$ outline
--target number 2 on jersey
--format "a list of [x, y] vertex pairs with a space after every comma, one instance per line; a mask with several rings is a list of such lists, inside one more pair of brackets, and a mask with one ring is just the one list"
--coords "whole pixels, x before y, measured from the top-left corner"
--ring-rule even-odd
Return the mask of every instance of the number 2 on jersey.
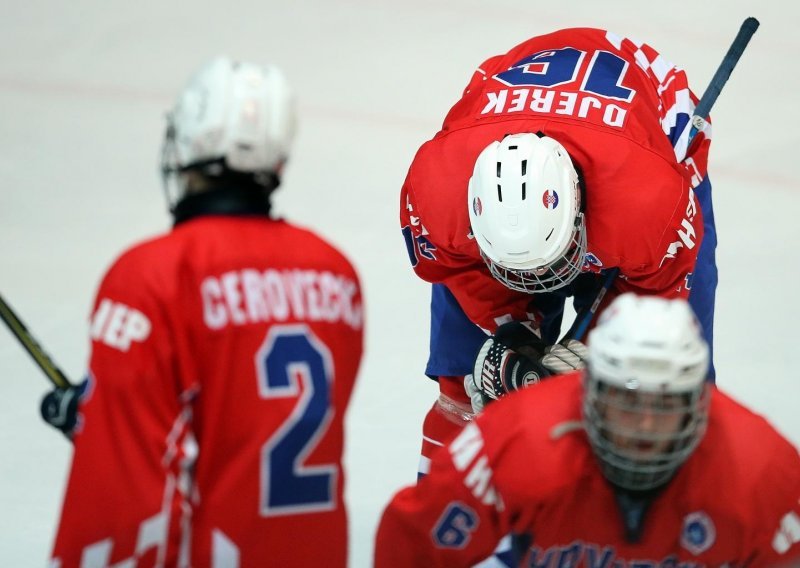
[[305, 465], [305, 461], [324, 436], [334, 412], [331, 406], [331, 390], [333, 379], [332, 357], [326, 346], [305, 325], [273, 326], [256, 356], [256, 364], [260, 398], [270, 399], [289, 397], [298, 399], [290, 415], [262, 447], [261, 463], [261, 515], [274, 516], [333, 510], [336, 506], [336, 489], [338, 466], [334, 463], [311, 466]]

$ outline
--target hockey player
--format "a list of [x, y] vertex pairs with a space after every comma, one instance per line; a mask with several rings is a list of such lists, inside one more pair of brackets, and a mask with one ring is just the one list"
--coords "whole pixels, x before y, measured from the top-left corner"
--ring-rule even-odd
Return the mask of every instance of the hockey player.
[[705, 380], [709, 356], [696, 319], [685, 300], [641, 297], [626, 292], [612, 303], [590, 335], [588, 369], [549, 379], [493, 403], [434, 457], [430, 473], [415, 486], [400, 490], [385, 510], [377, 533], [376, 568], [423, 566], [430, 567], [471, 566], [490, 554], [501, 537], [512, 531], [521, 566], [542, 567], [752, 567], [800, 565], [800, 454], [762, 418], [743, 407]]
[[201, 68], [189, 81], [169, 116], [163, 155], [164, 183], [177, 198], [171, 207], [175, 222], [172, 232], [130, 248], [115, 261], [100, 285], [91, 317], [91, 352], [87, 384], [78, 406], [77, 422], [67, 411], [74, 391], [52, 393], [43, 405], [46, 419], [73, 437], [75, 450], [52, 556], [53, 566], [333, 566], [347, 566], [347, 523], [343, 493], [343, 421], [362, 355], [363, 315], [359, 279], [348, 259], [315, 233], [270, 216], [270, 194], [278, 186], [296, 126], [293, 96], [281, 70], [217, 57]]
[[[420, 474], [425, 474], [431, 451], [453, 436], [473, 412], [463, 388], [464, 376], [472, 372], [476, 351], [499, 326], [511, 320], [525, 322], [538, 349], [555, 343], [559, 337], [565, 298], [573, 295], [576, 310], [592, 304], [599, 281], [610, 268], [620, 271], [599, 312], [617, 295], [625, 291], [671, 298], [688, 298], [701, 321], [706, 339], [710, 345], [717, 275], [714, 257], [716, 237], [706, 166], [711, 127], [701, 131], [688, 146], [688, 123], [696, 103], [684, 72], [667, 61], [650, 46], [597, 29], [566, 29], [531, 39], [481, 64], [445, 119], [441, 131], [419, 149], [408, 172], [401, 194], [401, 225], [415, 273], [432, 284], [430, 356], [425, 373], [437, 380], [442, 394], [426, 417]], [[552, 370], [539, 365], [534, 374], [545, 375]]]

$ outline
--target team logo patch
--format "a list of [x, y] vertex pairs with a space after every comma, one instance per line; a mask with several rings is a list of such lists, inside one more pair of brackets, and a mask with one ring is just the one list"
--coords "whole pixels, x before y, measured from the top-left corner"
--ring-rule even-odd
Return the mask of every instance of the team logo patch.
[[698, 555], [706, 551], [714, 544], [716, 537], [716, 532], [714, 524], [708, 515], [703, 512], [693, 512], [686, 516], [683, 523], [681, 538], [681, 545], [687, 550], [693, 554]]
[[550, 209], [554, 209], [558, 206], [559, 198], [557, 192], [553, 190], [545, 190], [542, 196], [542, 201], [545, 208]]
[[481, 201], [479, 197], [475, 197], [472, 204], [474, 213], [476, 216], [480, 216], [482, 212], [482, 205]]
[[524, 387], [526, 387], [540, 382], [540, 375], [533, 371], [529, 371], [523, 375], [522, 379], [522, 383]]
[[587, 252], [584, 257], [583, 263], [581, 269], [582, 272], [589, 272], [599, 274], [603, 267], [603, 263], [597, 256], [590, 252]]

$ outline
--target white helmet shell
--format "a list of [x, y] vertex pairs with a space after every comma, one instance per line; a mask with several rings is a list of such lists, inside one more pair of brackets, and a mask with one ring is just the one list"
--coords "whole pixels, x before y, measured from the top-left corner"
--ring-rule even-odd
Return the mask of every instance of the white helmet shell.
[[615, 485], [629, 490], [644, 491], [659, 487], [668, 482], [701, 441], [707, 425], [710, 390], [706, 379], [709, 363], [709, 349], [701, 334], [699, 324], [689, 304], [681, 299], [670, 300], [658, 297], [638, 297], [628, 292], [617, 298], [602, 314], [595, 329], [589, 335], [589, 353], [583, 405], [584, 422], [590, 443], [606, 478]]
[[288, 157], [296, 126], [296, 114], [293, 94], [282, 71], [276, 67], [234, 61], [225, 57], [217, 57], [206, 64], [193, 75], [179, 96], [176, 104], [169, 116], [168, 138], [172, 136], [174, 147], [171, 167], [183, 169], [199, 163], [223, 159], [229, 169], [241, 172], [276, 172]]
[[651, 392], [688, 392], [703, 384], [706, 378], [709, 362], [709, 349], [700, 332], [700, 326], [689, 304], [682, 300], [672, 300], [651, 296], [637, 296], [631, 293], [620, 295], [601, 315], [597, 327], [589, 334], [589, 367], [594, 378], [619, 387]]
[[580, 272], [586, 248], [585, 230], [577, 172], [565, 148], [554, 139], [529, 133], [511, 135], [489, 144], [477, 158], [468, 189], [468, 208], [472, 231], [484, 259], [495, 277], [511, 289], [532, 293], [557, 289], [571, 282]]

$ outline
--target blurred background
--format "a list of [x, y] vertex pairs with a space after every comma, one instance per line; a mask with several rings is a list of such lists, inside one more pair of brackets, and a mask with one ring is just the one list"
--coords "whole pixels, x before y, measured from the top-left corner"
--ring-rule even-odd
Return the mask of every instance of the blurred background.
[[[281, 214], [328, 237], [350, 255], [363, 279], [367, 304], [367, 354], [349, 413], [346, 461], [351, 532], [350, 566], [370, 566], [374, 533], [381, 510], [395, 490], [415, 480], [422, 419], [437, 394], [436, 386], [422, 375], [427, 354], [429, 287], [412, 274], [398, 224], [399, 190], [414, 153], [436, 130], [479, 62], [535, 35], [566, 27], [600, 27], [650, 44], [687, 71], [695, 91], [702, 94], [745, 16], [756, 16], [762, 24], [713, 110], [714, 134], [710, 163], [720, 244], [715, 348], [719, 386], [770, 419], [794, 444], [800, 444], [800, 387], [795, 354], [800, 308], [793, 293], [800, 271], [794, 263], [794, 245], [800, 242], [800, 183], [794, 163], [800, 135], [797, 7], [777, 0], [720, 0], [663, 2], [566, 0], [557, 4], [514, 0], [407, 0], [403, 2], [347, 0], [193, 2], [43, 1], [7, 2], [0, 25], [0, 290], [59, 364], [74, 380], [83, 376], [88, 348], [88, 313], [99, 278], [120, 250], [170, 227], [157, 169], [166, 111], [191, 71], [215, 54], [276, 64], [284, 69], [299, 96], [300, 130], [275, 208]], [[51, 547], [72, 446], [39, 419], [38, 404], [49, 385], [5, 327], [0, 330], [0, 566], [44, 566]]]

